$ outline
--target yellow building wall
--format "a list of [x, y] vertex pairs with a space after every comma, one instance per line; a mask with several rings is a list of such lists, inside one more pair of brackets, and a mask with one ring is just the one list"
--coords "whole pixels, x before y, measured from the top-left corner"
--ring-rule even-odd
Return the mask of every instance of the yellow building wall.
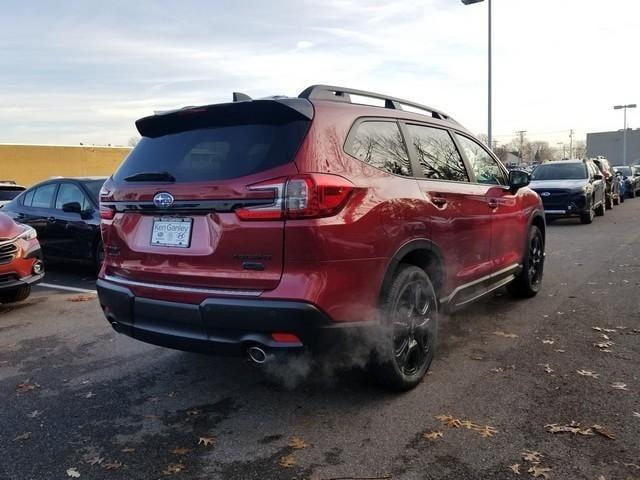
[[128, 154], [131, 149], [127, 147], [60, 146], [20, 145], [0, 144], [0, 180], [14, 180], [19, 184], [27, 186], [55, 176], [108, 176], [113, 173]]

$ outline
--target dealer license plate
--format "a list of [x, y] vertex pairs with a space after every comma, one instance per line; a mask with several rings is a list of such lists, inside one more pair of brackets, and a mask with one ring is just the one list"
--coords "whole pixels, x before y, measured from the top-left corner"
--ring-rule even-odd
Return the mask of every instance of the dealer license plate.
[[151, 245], [156, 246], [189, 248], [191, 239], [191, 234], [193, 219], [191, 218], [159, 217], [153, 219], [153, 223], [151, 239]]

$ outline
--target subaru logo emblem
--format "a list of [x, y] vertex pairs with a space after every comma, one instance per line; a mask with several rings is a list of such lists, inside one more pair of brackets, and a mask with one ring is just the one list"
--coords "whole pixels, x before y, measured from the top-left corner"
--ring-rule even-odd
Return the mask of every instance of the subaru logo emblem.
[[172, 206], [174, 202], [174, 197], [170, 193], [166, 192], [159, 192], [154, 196], [153, 201], [154, 205], [158, 208], [168, 208]]
[[549, 192], [542, 192], [540, 195], [543, 197], [548, 197], [552, 194]]

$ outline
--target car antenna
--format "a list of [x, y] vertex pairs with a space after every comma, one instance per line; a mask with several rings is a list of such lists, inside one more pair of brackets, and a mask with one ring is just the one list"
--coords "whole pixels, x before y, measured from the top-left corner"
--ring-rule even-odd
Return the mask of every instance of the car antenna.
[[251, 97], [243, 93], [237, 92], [233, 92], [233, 102], [247, 101], [251, 101], [252, 99]]

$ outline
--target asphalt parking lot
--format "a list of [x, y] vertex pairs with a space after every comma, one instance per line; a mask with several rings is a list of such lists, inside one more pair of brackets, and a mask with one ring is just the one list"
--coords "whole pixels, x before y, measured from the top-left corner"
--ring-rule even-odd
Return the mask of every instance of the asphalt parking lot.
[[410, 392], [398, 395], [382, 391], [362, 371], [325, 362], [311, 367], [302, 361], [261, 370], [240, 359], [216, 358], [158, 348], [115, 334], [103, 319], [93, 293], [92, 272], [71, 273], [65, 266], [50, 270], [45, 283], [81, 289], [67, 292], [40, 285], [29, 300], [16, 306], [0, 306], [0, 479], [145, 479], [150, 478], [229, 479], [499, 479], [531, 478], [612, 480], [640, 478], [640, 200], [630, 200], [587, 227], [574, 220], [555, 222], [548, 227], [547, 260], [543, 291], [533, 300], [514, 302], [505, 291], [441, 321], [439, 353], [422, 385]]

